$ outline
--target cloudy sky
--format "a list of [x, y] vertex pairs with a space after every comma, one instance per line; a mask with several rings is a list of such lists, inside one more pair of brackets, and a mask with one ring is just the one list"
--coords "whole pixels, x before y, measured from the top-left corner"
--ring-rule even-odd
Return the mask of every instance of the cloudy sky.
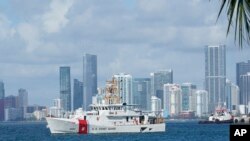
[[198, 85], [199, 89], [203, 89], [204, 75], [204, 46], [209, 45], [226, 44], [227, 48], [227, 77], [235, 83], [235, 63], [241, 61], [245, 61], [249, 59], [249, 49], [247, 48], [240, 50], [236, 47], [230, 35], [226, 38], [226, 28], [227, 24], [225, 12], [216, 24], [217, 15], [220, 3], [216, 0], [180, 0], [41, 0], [0, 0], [0, 80], [5, 82], [6, 95], [17, 95], [18, 88], [24, 88], [29, 91], [29, 104], [52, 105], [52, 99], [59, 97], [59, 66], [67, 65], [71, 67], [71, 77], [82, 80], [82, 57], [84, 53], [96, 54], [98, 57], [98, 86], [104, 86], [106, 80], [111, 78], [112, 75], [121, 72], [130, 73], [134, 77], [149, 77], [150, 72], [165, 69], [173, 69], [174, 73], [174, 82], [178, 83], [191, 82]]

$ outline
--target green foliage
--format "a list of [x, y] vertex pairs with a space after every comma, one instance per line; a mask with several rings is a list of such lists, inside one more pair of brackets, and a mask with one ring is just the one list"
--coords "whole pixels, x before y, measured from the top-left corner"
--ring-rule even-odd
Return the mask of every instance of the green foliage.
[[231, 28], [234, 28], [234, 37], [235, 43], [238, 39], [238, 44], [241, 50], [243, 47], [243, 41], [246, 41], [247, 44], [250, 45], [250, 35], [249, 31], [250, 31], [249, 27], [250, 21], [250, 0], [221, 0], [221, 5], [218, 17], [219, 18], [224, 8], [227, 12], [228, 22], [227, 32], [227, 36], [230, 31]]

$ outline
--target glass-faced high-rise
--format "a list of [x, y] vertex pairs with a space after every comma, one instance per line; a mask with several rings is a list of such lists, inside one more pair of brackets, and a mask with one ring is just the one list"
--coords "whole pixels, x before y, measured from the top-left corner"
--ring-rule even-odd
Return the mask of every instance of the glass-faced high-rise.
[[77, 79], [74, 79], [74, 84], [73, 88], [74, 86], [73, 91], [74, 89], [73, 96], [73, 109], [75, 110], [83, 106], [83, 83]]
[[20, 88], [18, 91], [18, 107], [21, 107], [19, 108], [23, 107], [27, 107], [28, 105], [28, 93], [26, 89], [24, 89]]
[[4, 99], [5, 95], [4, 84], [1, 80], [0, 82], [0, 99]]
[[[239, 84], [243, 87], [239, 90], [241, 91], [242, 103], [244, 105], [248, 106], [250, 103], [250, 72], [246, 74], [240, 76], [240, 80]], [[248, 113], [250, 113], [250, 110], [248, 110]]]
[[182, 95], [182, 110], [185, 111], [196, 111], [196, 97], [195, 93], [196, 89], [196, 85], [194, 85], [190, 83], [184, 83], [181, 85]]
[[71, 89], [70, 72], [70, 67], [66, 66], [62, 66], [64, 67], [60, 67], [60, 100], [61, 98], [63, 102], [63, 109], [66, 111], [71, 111]]
[[0, 82], [0, 121], [3, 121], [4, 119], [4, 99], [5, 95], [4, 84], [1, 80]]
[[[152, 95], [156, 96], [161, 99], [162, 102], [163, 100], [163, 85], [168, 83], [172, 84], [173, 82], [173, 72], [170, 68], [170, 70], [164, 70], [152, 73], [151, 74], [151, 91]], [[162, 103], [162, 107], [163, 109], [163, 105]]]
[[97, 93], [97, 57], [96, 55], [86, 54], [83, 57], [83, 94], [84, 92], [83, 99], [83, 108], [84, 110], [88, 110], [89, 108], [89, 106], [92, 102], [92, 97], [96, 95]]
[[242, 92], [243, 87], [241, 83], [240, 82], [241, 75], [246, 75], [249, 71], [250, 73], [250, 60], [247, 61], [249, 62], [240, 62], [236, 64], [236, 82], [239, 87], [240, 91], [240, 104], [243, 104], [244, 99], [243, 96], [243, 92], [242, 94], [243, 90]]
[[133, 100], [134, 102], [132, 103], [140, 105], [142, 110], [150, 110], [151, 105], [150, 107], [151, 91], [151, 79], [149, 78], [134, 78], [133, 81]]
[[209, 96], [209, 112], [214, 111], [214, 110], [218, 105], [222, 105], [226, 100], [225, 94], [226, 74], [226, 49], [225, 45], [219, 45], [215, 46], [206, 46], [205, 49], [205, 88], [208, 92]]

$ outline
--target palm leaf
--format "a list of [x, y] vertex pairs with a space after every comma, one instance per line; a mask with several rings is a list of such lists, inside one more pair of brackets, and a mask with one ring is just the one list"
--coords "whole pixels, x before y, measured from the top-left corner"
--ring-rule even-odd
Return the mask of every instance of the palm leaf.
[[241, 50], [243, 47], [243, 41], [246, 41], [247, 44], [250, 45], [250, 6], [250, 0], [221, 0], [221, 4], [217, 19], [217, 21], [220, 16], [224, 8], [227, 12], [228, 22], [227, 31], [227, 35], [228, 35], [231, 29], [234, 28], [234, 37], [235, 43], [238, 39], [238, 44]]

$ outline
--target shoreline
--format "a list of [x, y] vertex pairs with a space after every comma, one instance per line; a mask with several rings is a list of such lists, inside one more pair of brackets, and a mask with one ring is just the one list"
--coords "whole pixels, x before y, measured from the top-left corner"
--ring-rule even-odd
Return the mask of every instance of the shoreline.
[[44, 121], [0, 121], [0, 124], [4, 124], [13, 123], [25, 123], [23, 124], [28, 123], [46, 123], [46, 120], [42, 120]]

